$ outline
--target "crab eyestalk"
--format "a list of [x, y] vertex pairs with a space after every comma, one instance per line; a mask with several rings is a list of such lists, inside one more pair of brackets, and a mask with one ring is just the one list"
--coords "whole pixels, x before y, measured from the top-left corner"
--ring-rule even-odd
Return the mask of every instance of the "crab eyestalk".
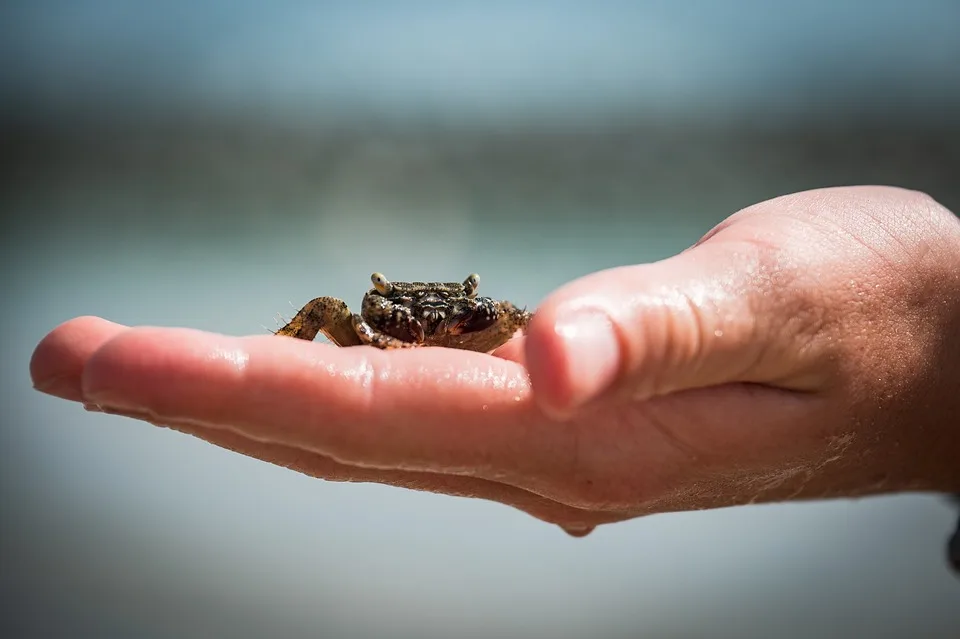
[[473, 297], [476, 295], [480, 279], [478, 274], [472, 273], [464, 280], [463, 284], [465, 295], [468, 297]]
[[393, 285], [382, 273], [376, 272], [371, 275], [371, 280], [375, 289], [382, 295], [388, 295], [392, 293], [393, 289]]

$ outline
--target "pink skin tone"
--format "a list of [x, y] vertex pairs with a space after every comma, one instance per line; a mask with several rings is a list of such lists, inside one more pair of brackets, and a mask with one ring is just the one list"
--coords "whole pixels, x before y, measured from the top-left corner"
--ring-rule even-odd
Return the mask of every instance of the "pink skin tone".
[[121, 326], [95, 317], [75, 318], [54, 329], [36, 348], [30, 370], [37, 390], [105, 412], [122, 414], [189, 433], [216, 445], [327, 480], [371, 482], [502, 502], [582, 536], [598, 525], [654, 513], [751, 503], [907, 491], [960, 492], [960, 221], [924, 194], [884, 187], [850, 187], [798, 193], [759, 204], [733, 215], [687, 252], [657, 263], [622, 267], [592, 274], [554, 291], [540, 306], [526, 337], [516, 338], [492, 355], [442, 349], [378, 350], [368, 347], [342, 348], [274, 336], [234, 337], [183, 329]]

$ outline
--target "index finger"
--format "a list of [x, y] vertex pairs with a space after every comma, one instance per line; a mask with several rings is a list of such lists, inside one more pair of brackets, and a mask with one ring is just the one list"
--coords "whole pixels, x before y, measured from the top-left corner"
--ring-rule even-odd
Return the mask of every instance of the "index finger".
[[101, 346], [121, 332], [129, 328], [97, 317], [84, 316], [75, 318], [60, 325], [45, 336], [35, 348], [31, 358], [29, 367], [32, 383], [36, 389], [47, 394], [73, 401], [82, 401], [81, 379], [84, 367], [89, 359]]
[[147, 414], [160, 423], [166, 419], [232, 428], [254, 439], [282, 443], [318, 452], [345, 463], [371, 467], [458, 473], [497, 479], [526, 476], [539, 462], [537, 450], [562, 455], [567, 449], [558, 438], [569, 429], [550, 427], [532, 401], [528, 375], [520, 364], [484, 354], [436, 348], [384, 351], [366, 347], [340, 348], [276, 336], [232, 337], [186, 329], [136, 328], [117, 335], [92, 355], [83, 372], [84, 400], [117, 410]]

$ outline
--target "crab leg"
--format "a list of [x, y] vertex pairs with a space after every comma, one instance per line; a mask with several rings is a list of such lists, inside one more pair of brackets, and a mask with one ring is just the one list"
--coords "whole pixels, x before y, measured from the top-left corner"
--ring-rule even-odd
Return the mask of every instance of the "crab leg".
[[342, 347], [360, 345], [364, 343], [354, 328], [353, 321], [353, 315], [345, 303], [341, 300], [331, 297], [320, 297], [312, 300], [302, 307], [292, 319], [274, 334], [288, 336], [309, 341], [314, 340], [318, 333], [322, 333], [335, 344]]
[[358, 335], [362, 343], [386, 350], [390, 349], [413, 348], [422, 346], [422, 344], [417, 342], [406, 342], [384, 333], [374, 330], [363, 318], [358, 315], [354, 315], [352, 322], [354, 335]]

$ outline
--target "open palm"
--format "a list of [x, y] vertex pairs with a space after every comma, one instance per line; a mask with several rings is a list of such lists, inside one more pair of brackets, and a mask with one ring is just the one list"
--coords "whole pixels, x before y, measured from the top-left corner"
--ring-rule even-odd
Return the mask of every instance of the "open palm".
[[598, 525], [655, 512], [725, 506], [749, 502], [905, 490], [959, 490], [960, 478], [955, 462], [960, 452], [960, 311], [960, 222], [925, 195], [893, 189], [860, 187], [803, 193], [759, 204], [734, 215], [691, 249], [665, 261], [598, 272], [554, 291], [538, 310], [526, 336], [513, 340], [492, 355], [437, 348], [382, 351], [367, 347], [344, 348], [275, 336], [234, 337], [183, 329], [120, 326], [99, 318], [81, 317], [59, 326], [38, 345], [30, 368], [36, 387], [49, 394], [186, 432], [219, 446], [328, 480], [373, 482], [502, 502], [581, 535]]

